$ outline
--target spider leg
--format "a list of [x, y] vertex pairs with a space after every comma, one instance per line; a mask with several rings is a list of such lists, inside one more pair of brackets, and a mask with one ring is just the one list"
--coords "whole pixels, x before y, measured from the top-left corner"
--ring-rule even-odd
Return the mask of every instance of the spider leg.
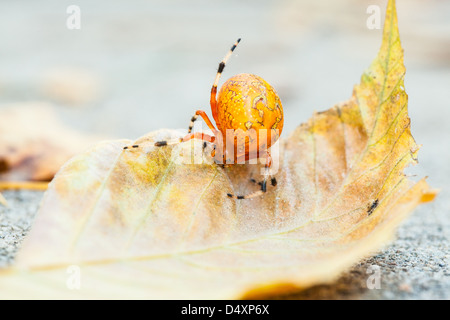
[[[215, 136], [211, 136], [200, 132], [194, 132], [196, 133], [191, 133], [185, 136], [181, 141], [181, 142], [185, 142], [190, 140], [193, 139], [198, 139], [203, 141], [202, 147], [202, 151], [204, 151], [206, 149], [208, 141], [213, 143], [215, 140]], [[214, 158], [214, 154], [212, 152], [210, 156]]]
[[[216, 129], [207, 115], [205, 111], [199, 110], [197, 110], [195, 114], [191, 119], [191, 121], [188, 130], [188, 137], [191, 132], [195, 122], [200, 115], [202, 118], [208, 126], [213, 132], [217, 132], [217, 129]], [[184, 140], [184, 138], [182, 139], [177, 139], [168, 141], [164, 140], [155, 142], [155, 146], [164, 146], [172, 144], [175, 144], [189, 140], [190, 139]]]
[[[173, 139], [175, 140], [165, 141], [159, 141], [153, 144], [156, 146], [163, 146], [180, 143], [181, 141], [181, 139]], [[122, 149], [124, 150], [131, 149], [136, 149], [141, 147], [141, 145], [135, 144], [136, 145], [132, 145], [126, 146]]]
[[[188, 141], [192, 139], [198, 139], [202, 140], [206, 142], [213, 142], [215, 141], [215, 137], [199, 132], [194, 132], [196, 133], [191, 133], [182, 138], [180, 142], [184, 142]], [[203, 149], [206, 147], [204, 143], [203, 145]]]
[[[270, 169], [272, 165], [272, 158], [269, 152], [270, 151], [266, 151], [266, 157], [265, 170], [264, 177], [263, 181], [259, 182], [258, 183], [261, 187], [261, 189], [255, 192], [245, 195], [239, 195], [227, 194], [229, 198], [240, 199], [247, 199], [257, 197], [263, 195], [267, 190], [267, 182], [270, 175]], [[272, 176], [271, 181], [272, 186], [276, 186], [277, 182], [275, 178], [273, 177]], [[257, 183], [256, 181], [255, 179], [251, 179], [252, 182]]]
[[[194, 132], [196, 133], [191, 133], [187, 135], [183, 138], [178, 139], [169, 141], [159, 141], [155, 143], [155, 146], [163, 146], [171, 144], [175, 144], [188, 141], [192, 139], [199, 139], [204, 141], [202, 148], [204, 150], [207, 146], [207, 142], [213, 142], [215, 141], [215, 137], [199, 132]], [[130, 146], [126, 146], [122, 149], [127, 149], [138, 148], [141, 146], [139, 145], [132, 145]]]
[[[253, 178], [250, 178], [250, 182], [255, 183], [253, 184], [257, 184], [261, 186], [263, 182], [264, 181], [258, 181]], [[275, 177], [271, 177], [271, 184], [272, 186], [276, 186], [277, 185], [277, 181]]]
[[167, 141], [159, 141], [155, 142], [155, 146], [164, 146], [188, 141], [192, 139], [199, 139], [205, 141], [203, 145], [203, 149], [207, 148], [206, 147], [206, 142], [213, 142], [215, 141], [215, 137], [200, 132], [196, 132], [194, 133], [190, 133], [184, 137], [179, 139]]
[[216, 129], [207, 115], [205, 111], [199, 110], [197, 110], [195, 114], [191, 119], [191, 121], [188, 129], [188, 133], [191, 133], [193, 127], [195, 122], [200, 115], [210, 129], [214, 132], [218, 130]]
[[239, 38], [233, 45], [227, 54], [219, 64], [219, 65], [215, 80], [212, 87], [211, 92], [210, 103], [213, 116], [217, 124], [217, 99], [216, 101], [217, 88], [221, 75], [229, 58], [230, 58], [234, 50], [237, 46], [241, 39]]
[[139, 148], [139, 145], [131, 145], [129, 146], [125, 146], [123, 149], [123, 150], [135, 148]]

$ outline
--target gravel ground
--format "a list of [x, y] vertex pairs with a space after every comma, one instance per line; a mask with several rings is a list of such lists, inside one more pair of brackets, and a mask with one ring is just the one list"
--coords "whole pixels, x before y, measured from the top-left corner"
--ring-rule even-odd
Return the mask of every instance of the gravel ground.
[[12, 263], [16, 252], [19, 248], [23, 238], [25, 237], [33, 222], [35, 215], [37, 212], [43, 192], [19, 191], [7, 191], [2, 193], [7, 199], [8, 203], [8, 207], [0, 205], [0, 268], [7, 266]]
[[[450, 216], [438, 214], [439, 208], [444, 201], [439, 201], [435, 203], [420, 207], [412, 215], [399, 229], [397, 233], [397, 240], [377, 255], [364, 260], [345, 273], [333, 284], [316, 286], [301, 292], [284, 296], [268, 297], [276, 299], [450, 299], [450, 274], [449, 265], [450, 251], [448, 235], [450, 234]], [[0, 268], [13, 263], [14, 255], [20, 247], [20, 243], [29, 230], [43, 194], [42, 192], [19, 191], [9, 191], [4, 194], [9, 203], [10, 207], [0, 207]], [[380, 289], [368, 289], [367, 282], [369, 277], [375, 273], [366, 273], [375, 270], [373, 266], [378, 266], [380, 273]]]

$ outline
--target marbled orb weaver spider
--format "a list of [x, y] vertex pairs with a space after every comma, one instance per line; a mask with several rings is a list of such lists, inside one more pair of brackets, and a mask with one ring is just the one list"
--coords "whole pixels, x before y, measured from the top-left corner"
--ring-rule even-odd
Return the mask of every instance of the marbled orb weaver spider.
[[[267, 182], [272, 164], [272, 157], [268, 150], [278, 139], [283, 127], [283, 111], [280, 99], [273, 87], [260, 77], [255, 75], [246, 73], [233, 76], [224, 83], [217, 96], [217, 87], [222, 73], [228, 60], [240, 41], [239, 38], [220, 63], [211, 91], [210, 103], [213, 117], [217, 125], [216, 129], [204, 110], [197, 110], [190, 123], [187, 136], [174, 141], [159, 141], [154, 144], [159, 147], [196, 139], [204, 140], [203, 149], [207, 147], [207, 142], [214, 143], [211, 155], [217, 164], [240, 164], [253, 159], [265, 158], [265, 169], [263, 181], [258, 183], [261, 187], [258, 191], [245, 195], [226, 194], [231, 198], [242, 199], [252, 198], [264, 194], [267, 189]], [[213, 132], [213, 136], [200, 132], [192, 132], [194, 123], [200, 115]], [[276, 186], [277, 182], [275, 178], [271, 176], [271, 185]], [[131, 145], [123, 149], [138, 148], [140, 145]]]

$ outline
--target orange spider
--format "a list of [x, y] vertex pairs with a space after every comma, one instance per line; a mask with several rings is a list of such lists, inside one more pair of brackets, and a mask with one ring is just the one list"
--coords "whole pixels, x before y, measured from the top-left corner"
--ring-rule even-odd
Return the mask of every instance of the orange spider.
[[[225, 165], [234, 164], [240, 164], [250, 160], [265, 157], [265, 167], [264, 180], [260, 182], [261, 190], [242, 196], [228, 194], [229, 197], [237, 199], [245, 199], [259, 196], [266, 192], [267, 180], [272, 163], [272, 157], [268, 150], [278, 139], [283, 127], [283, 111], [280, 99], [273, 87], [260, 77], [252, 74], [239, 74], [228, 79], [221, 88], [216, 99], [217, 86], [226, 63], [240, 41], [239, 38], [219, 65], [215, 80], [212, 87], [210, 102], [213, 117], [217, 125], [217, 130], [203, 110], [197, 110], [190, 123], [187, 136], [174, 142], [162, 141], [155, 142], [155, 146], [164, 146], [170, 144], [184, 142], [194, 139], [205, 140], [204, 149], [207, 142], [215, 143], [211, 155], [216, 163]], [[193, 126], [199, 115], [213, 132], [213, 136], [198, 132], [191, 133]], [[272, 176], [271, 185], [276, 186], [276, 179]], [[137, 144], [123, 148], [139, 148]]]

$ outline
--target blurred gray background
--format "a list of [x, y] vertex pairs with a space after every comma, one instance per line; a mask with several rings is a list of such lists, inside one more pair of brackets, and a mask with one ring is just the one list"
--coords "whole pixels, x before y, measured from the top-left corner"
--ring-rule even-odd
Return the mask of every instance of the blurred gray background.
[[[261, 76], [276, 88], [281, 98], [285, 114], [284, 136], [310, 117], [313, 112], [327, 109], [351, 96], [353, 85], [358, 83], [361, 75], [375, 57], [380, 46], [382, 30], [370, 30], [366, 25], [368, 5], [379, 5], [382, 13], [381, 28], [387, 1], [334, 0], [302, 1], [295, 0], [221, 1], [99, 1], [76, 0], [66, 1], [3, 1], [0, 6], [0, 108], [16, 102], [33, 101], [49, 101], [65, 123], [81, 131], [116, 138], [134, 139], [150, 131], [162, 128], [186, 128], [195, 109], [203, 109], [211, 115], [208, 98], [218, 64], [234, 41], [241, 36], [242, 41], [227, 65], [221, 82], [237, 73], [253, 73]], [[405, 50], [406, 79], [405, 86], [409, 96], [409, 108], [413, 135], [418, 143], [424, 145], [419, 154], [420, 165], [407, 171], [420, 177], [427, 176], [431, 186], [442, 190], [436, 201], [419, 208], [408, 223], [417, 228], [399, 230], [410, 243], [397, 249], [409, 258], [408, 250], [423, 253], [422, 262], [438, 257], [440, 267], [427, 275], [419, 268], [425, 283], [439, 273], [441, 288], [437, 297], [449, 298], [450, 281], [448, 268], [450, 223], [450, 124], [450, 0], [397, 0], [397, 6], [402, 44]], [[67, 7], [74, 4], [81, 8], [81, 30], [70, 30], [66, 27]], [[422, 241], [417, 238], [429, 235]], [[391, 249], [399, 246], [398, 240]], [[376, 262], [387, 265], [385, 260]]]
[[[65, 120], [74, 126], [87, 131], [118, 137], [135, 138], [157, 128], [183, 128], [187, 126], [192, 113], [200, 107], [210, 113], [209, 94], [218, 64], [233, 42], [240, 36], [243, 40], [225, 69], [222, 81], [238, 73], [254, 73], [263, 77], [276, 88], [282, 100], [286, 115], [285, 132], [292, 131], [298, 124], [309, 118], [313, 111], [327, 109], [337, 102], [348, 99], [363, 70], [367, 67], [375, 56], [381, 43], [381, 30], [369, 30], [366, 25], [368, 5], [379, 4], [383, 17], [387, 1], [333, 0], [306, 1], [282, 0], [236, 1], [95, 1], [0, 1], [0, 103], [20, 101], [54, 100]], [[410, 111], [413, 121], [413, 130], [419, 141], [422, 127], [435, 128], [449, 115], [450, 79], [450, 1], [398, 0], [399, 22], [407, 70], [406, 87], [410, 97]], [[95, 80], [97, 91], [89, 101], [69, 106], [48, 94], [42, 89], [49, 81], [49, 75], [68, 68], [82, 71]], [[81, 30], [69, 30], [66, 26], [67, 6], [77, 4], [81, 10]]]

